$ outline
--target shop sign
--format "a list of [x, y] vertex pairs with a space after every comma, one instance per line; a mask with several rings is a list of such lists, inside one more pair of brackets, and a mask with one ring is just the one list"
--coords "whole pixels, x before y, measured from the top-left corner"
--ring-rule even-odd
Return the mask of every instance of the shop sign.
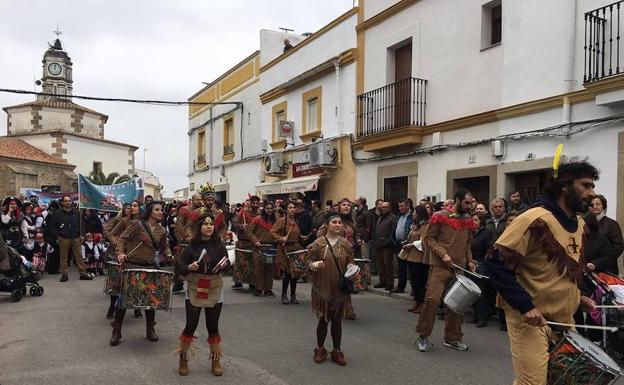
[[301, 177], [313, 175], [322, 174], [325, 170], [321, 167], [315, 167], [311, 166], [309, 162], [303, 163], [292, 163], [292, 174], [293, 178], [297, 177]]

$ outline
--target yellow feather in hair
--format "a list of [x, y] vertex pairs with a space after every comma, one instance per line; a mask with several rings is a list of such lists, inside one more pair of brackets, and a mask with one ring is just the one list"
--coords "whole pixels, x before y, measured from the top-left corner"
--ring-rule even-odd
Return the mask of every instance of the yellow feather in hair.
[[557, 147], [553, 160], [553, 165], [552, 165], [554, 177], [557, 178], [558, 174], [558, 170], [562, 152], [563, 150], [563, 144], [559, 144]]

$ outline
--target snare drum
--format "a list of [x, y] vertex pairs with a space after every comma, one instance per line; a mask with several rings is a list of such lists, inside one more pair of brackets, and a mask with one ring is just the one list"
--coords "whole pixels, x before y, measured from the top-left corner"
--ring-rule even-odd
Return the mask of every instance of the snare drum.
[[442, 302], [452, 311], [457, 314], [462, 315], [481, 297], [481, 291], [478, 285], [468, 278], [462, 275], [457, 275], [454, 280], [449, 286]]
[[291, 274], [293, 278], [299, 278], [305, 275], [307, 267], [308, 257], [308, 253], [307, 249], [302, 249], [304, 250], [299, 250], [287, 253], [286, 255], [290, 264]]
[[261, 245], [260, 250], [261, 256], [264, 264], [273, 264], [275, 261], [275, 257], [277, 253], [277, 249], [274, 247], [262, 247]]
[[253, 265], [253, 250], [246, 249], [240, 248], [235, 249], [236, 256], [236, 260], [233, 266], [233, 278], [234, 282], [254, 284]]
[[172, 291], [173, 273], [167, 271], [152, 269], [126, 269], [122, 271], [121, 309], [130, 309], [171, 310], [171, 299]]
[[553, 348], [549, 353], [548, 372], [548, 385], [607, 385], [615, 383], [623, 374], [618, 364], [600, 348], [574, 331], [564, 331], [561, 339]]
[[371, 282], [370, 265], [371, 259], [354, 259], [355, 264], [361, 269], [356, 275], [354, 279], [355, 287], [356, 290], [368, 290]]
[[115, 261], [107, 261], [107, 272], [104, 289], [104, 293], [110, 295], [115, 296], [120, 293], [121, 285], [121, 274], [122, 270], [121, 268], [121, 264]]

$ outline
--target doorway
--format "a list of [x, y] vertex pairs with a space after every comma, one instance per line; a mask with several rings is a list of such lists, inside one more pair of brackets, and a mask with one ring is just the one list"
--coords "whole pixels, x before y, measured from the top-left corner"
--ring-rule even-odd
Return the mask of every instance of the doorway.
[[408, 176], [400, 176], [398, 177], [384, 178], [384, 188], [383, 192], [384, 200], [390, 202], [393, 212], [398, 212], [398, 203], [402, 200], [408, 197]]
[[411, 110], [411, 101], [410, 97], [412, 93], [412, 85], [411, 81], [412, 73], [412, 42], [408, 44], [396, 49], [394, 53], [395, 65], [394, 102], [394, 128], [404, 127], [410, 124]]
[[[469, 190], [472, 194], [477, 200], [477, 202], [489, 204], [490, 200], [490, 176], [481, 176], [477, 177], [463, 178], [453, 179], [453, 193], [462, 188]], [[452, 196], [447, 197], [452, 199]]]
[[522, 202], [523, 202], [529, 205], [536, 201], [537, 197], [542, 194], [545, 186], [552, 176], [552, 170], [548, 169], [544, 170], [539, 170], [531, 172], [512, 174], [512, 181], [513, 185], [509, 193], [516, 190], [520, 192]]

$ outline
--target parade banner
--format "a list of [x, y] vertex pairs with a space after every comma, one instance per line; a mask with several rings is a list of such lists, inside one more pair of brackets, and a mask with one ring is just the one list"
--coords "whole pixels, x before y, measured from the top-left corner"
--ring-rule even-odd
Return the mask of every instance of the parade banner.
[[113, 185], [96, 185], [83, 175], [79, 174], [78, 185], [79, 204], [81, 209], [92, 209], [100, 211], [108, 211], [115, 212], [119, 211], [124, 203], [129, 203], [134, 200], [143, 201], [143, 183], [141, 178], [135, 178], [127, 182]]
[[41, 189], [32, 189], [26, 188], [24, 189], [20, 189], [20, 193], [27, 197], [29, 200], [31, 196], [36, 196], [40, 199], [38, 201], [40, 206], [42, 205], [49, 206], [50, 202], [54, 200], [60, 200], [63, 195], [71, 195], [73, 202], [78, 200], [78, 193], [67, 193], [69, 194], [61, 193], [52, 193], [42, 192]]

